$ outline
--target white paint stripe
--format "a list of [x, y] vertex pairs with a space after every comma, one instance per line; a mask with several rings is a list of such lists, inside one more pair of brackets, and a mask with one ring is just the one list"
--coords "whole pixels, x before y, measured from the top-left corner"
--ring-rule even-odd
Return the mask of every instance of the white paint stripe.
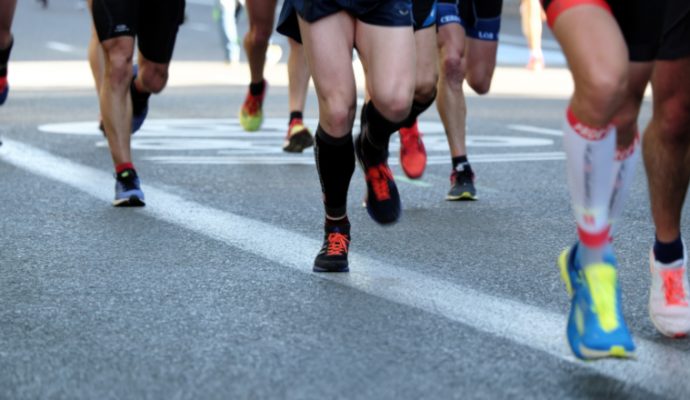
[[[637, 339], [638, 361], [607, 360], [589, 363], [578, 361], [570, 355], [564, 340], [565, 316], [509, 299], [492, 296], [462, 285], [452, 283], [351, 252], [352, 273], [346, 274], [312, 274], [311, 269], [315, 253], [321, 245], [320, 241], [262, 222], [210, 208], [158, 189], [153, 186], [144, 185], [148, 206], [138, 212], [193, 231], [306, 274], [341, 284], [359, 291], [435, 314], [533, 349], [629, 384], [636, 384], [652, 392], [682, 399], [690, 392], [690, 355], [647, 340]], [[112, 198], [111, 185], [107, 184], [113, 177], [108, 173], [84, 166], [16, 141], [6, 139], [0, 150], [0, 159], [15, 166], [67, 185], [103, 201], [105, 208]]]
[[402, 175], [394, 175], [396, 182], [403, 182], [414, 186], [423, 187], [432, 187], [433, 185], [429, 183], [422, 180], [416, 179], [411, 179], [406, 176]]
[[507, 126], [507, 128], [515, 131], [535, 133], [543, 134], [553, 136], [557, 136], [562, 137], [562, 132], [561, 130], [545, 128], [526, 125], [512, 124]]
[[46, 47], [52, 50], [53, 50], [66, 53], [74, 53], [77, 49], [76, 47], [65, 43], [52, 41], [48, 41], [50, 42], [46, 42]]
[[[191, 165], [195, 164], [214, 165], [232, 165], [243, 164], [247, 165], [251, 164], [260, 165], [314, 165], [313, 156], [283, 156], [279, 154], [272, 154], [270, 155], [255, 155], [227, 156], [223, 155], [215, 156], [158, 156], [144, 157], [145, 160], [166, 164]], [[564, 152], [536, 152], [532, 153], [472, 154], [472, 163], [520, 162], [535, 161], [557, 161], [566, 159]], [[447, 155], [441, 156], [429, 156], [427, 160], [427, 165], [440, 165], [449, 164], [449, 159]], [[388, 161], [390, 165], [399, 165], [398, 158], [392, 158]]]

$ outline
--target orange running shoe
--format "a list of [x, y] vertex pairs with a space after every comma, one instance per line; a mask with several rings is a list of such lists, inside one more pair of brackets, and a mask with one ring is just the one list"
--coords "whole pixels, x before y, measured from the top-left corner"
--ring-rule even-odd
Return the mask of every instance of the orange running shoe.
[[422, 135], [418, 128], [418, 124], [416, 120], [414, 124], [411, 128], [402, 128], [399, 130], [400, 138], [400, 162], [403, 170], [407, 177], [411, 179], [417, 179], [422, 176], [426, 166], [427, 158], [425, 147], [421, 138]]
[[245, 131], [253, 132], [259, 130], [263, 121], [262, 105], [268, 84], [264, 79], [264, 88], [261, 94], [257, 96], [253, 95], [248, 91], [244, 102], [240, 110], [239, 119], [241, 125]]
[[312, 146], [314, 144], [314, 140], [308, 128], [303, 123], [302, 119], [295, 118], [290, 123], [283, 147], [284, 152], [301, 153], [305, 149]]

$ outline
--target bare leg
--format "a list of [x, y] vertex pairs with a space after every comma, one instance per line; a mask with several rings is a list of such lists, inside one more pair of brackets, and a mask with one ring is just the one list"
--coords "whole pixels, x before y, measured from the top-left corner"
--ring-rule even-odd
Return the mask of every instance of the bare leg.
[[643, 155], [647, 173], [652, 214], [658, 239], [663, 242], [671, 242], [679, 237], [682, 208], [690, 179], [690, 57], [681, 60], [669, 61], [657, 61], [652, 78], [654, 97], [654, 114], [643, 138]]

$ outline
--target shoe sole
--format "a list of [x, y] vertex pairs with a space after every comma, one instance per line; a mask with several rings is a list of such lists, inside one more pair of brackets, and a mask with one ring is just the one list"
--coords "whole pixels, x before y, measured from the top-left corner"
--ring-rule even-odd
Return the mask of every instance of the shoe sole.
[[478, 200], [478, 196], [474, 195], [473, 195], [469, 192], [464, 192], [461, 194], [456, 196], [452, 195], [448, 195], [446, 196], [446, 200], [451, 201], [474, 201]]
[[349, 272], [349, 267], [346, 263], [344, 266], [339, 264], [324, 265], [320, 265], [314, 264], [313, 267], [313, 272], [322, 273], [330, 273]]
[[130, 196], [129, 198], [116, 200], [113, 201], [113, 206], [118, 207], [141, 207], [145, 206], [145, 202], [143, 200], [136, 196]]
[[257, 117], [250, 117], [244, 116], [240, 110], [239, 119], [240, 124], [245, 131], [249, 132], [253, 132], [257, 131], [261, 128], [263, 121], [263, 113]]
[[304, 129], [290, 136], [286, 143], [283, 147], [283, 151], [291, 153], [302, 153], [304, 149], [311, 147], [315, 143], [311, 135], [308, 130]]

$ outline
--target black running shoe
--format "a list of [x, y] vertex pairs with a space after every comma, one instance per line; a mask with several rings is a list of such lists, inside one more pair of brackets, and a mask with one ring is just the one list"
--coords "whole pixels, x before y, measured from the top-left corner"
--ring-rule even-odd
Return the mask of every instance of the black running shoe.
[[314, 260], [313, 272], [349, 272], [348, 261], [348, 254], [350, 239], [350, 224], [345, 225], [325, 226], [324, 244]]
[[354, 141], [355, 152], [361, 167], [364, 172], [367, 186], [367, 194], [365, 200], [367, 210], [371, 218], [379, 224], [391, 224], [397, 222], [401, 214], [401, 203], [399, 193], [391, 171], [387, 163], [387, 150], [381, 158], [383, 161], [370, 160], [366, 158], [362, 149], [361, 141], [364, 140], [363, 134], [359, 134]]
[[462, 170], [453, 170], [450, 175], [451, 187], [445, 199], [451, 201], [473, 200], [477, 200], [477, 196], [476, 189], [474, 185], [474, 174], [469, 164], [464, 165]]
[[116, 175], [115, 194], [115, 198], [112, 204], [116, 207], [140, 207], [145, 205], [143, 192], [140, 188], [140, 181], [135, 170], [131, 169], [127, 169]]

